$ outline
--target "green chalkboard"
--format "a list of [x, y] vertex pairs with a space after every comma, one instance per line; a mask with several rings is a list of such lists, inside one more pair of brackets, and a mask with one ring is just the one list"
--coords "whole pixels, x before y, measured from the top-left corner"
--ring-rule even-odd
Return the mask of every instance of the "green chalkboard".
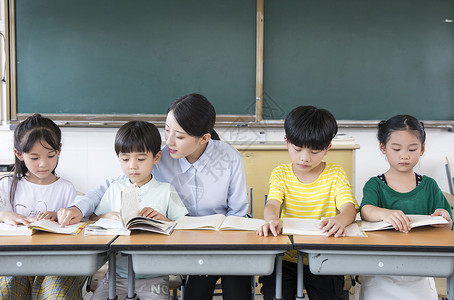
[[448, 21], [454, 17], [454, 0], [295, 0], [275, 1], [265, 0], [264, 45], [264, 119], [281, 119], [296, 105], [313, 105], [329, 109], [339, 120], [371, 120], [384, 119], [399, 113], [411, 114], [426, 120], [454, 120], [454, 23]]
[[218, 114], [247, 115], [254, 114], [255, 96], [256, 10], [256, 0], [136, 0], [132, 1], [118, 0], [15, 0], [17, 76], [17, 109], [18, 113], [97, 114], [164, 114], [173, 100], [187, 93], [196, 92], [204, 94], [215, 106]]

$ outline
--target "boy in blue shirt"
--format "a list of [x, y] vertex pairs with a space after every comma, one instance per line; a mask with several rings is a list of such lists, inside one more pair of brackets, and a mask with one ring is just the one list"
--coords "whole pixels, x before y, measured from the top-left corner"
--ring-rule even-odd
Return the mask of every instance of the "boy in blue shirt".
[[[152, 167], [158, 163], [161, 157], [161, 138], [158, 130], [153, 124], [142, 121], [129, 121], [118, 130], [115, 140], [115, 150], [119, 159], [125, 178], [114, 182], [110, 185], [93, 214], [92, 219], [107, 218], [120, 219], [121, 193], [126, 187], [132, 184], [136, 184], [138, 188], [139, 204], [141, 210], [139, 215], [159, 220], [174, 220], [189, 213], [172, 185], [157, 181], [151, 174]], [[145, 276], [136, 278], [136, 295], [143, 300], [159, 300], [169, 299], [168, 276]], [[119, 299], [124, 299], [127, 295], [127, 286], [128, 264], [126, 256], [118, 256], [116, 261], [116, 288]], [[108, 295], [108, 281], [106, 276], [100, 283], [94, 294], [92, 299], [106, 299]]]

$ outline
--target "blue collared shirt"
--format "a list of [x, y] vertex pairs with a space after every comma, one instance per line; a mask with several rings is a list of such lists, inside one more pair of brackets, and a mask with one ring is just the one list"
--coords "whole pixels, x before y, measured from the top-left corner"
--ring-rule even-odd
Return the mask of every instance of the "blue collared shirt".
[[[162, 150], [162, 157], [159, 163], [153, 167], [152, 174], [158, 181], [172, 183], [191, 216], [199, 216], [215, 214], [246, 216], [248, 208], [247, 190], [244, 169], [241, 154], [233, 147], [223, 142], [215, 140], [210, 140], [203, 154], [194, 164], [190, 164], [185, 157], [177, 160], [171, 157], [167, 145]], [[77, 196], [74, 202], [71, 206], [75, 206], [80, 209], [86, 218], [90, 217], [96, 208], [105, 192], [112, 182], [126, 178], [125, 174], [113, 179], [108, 179], [103, 184], [81, 196]]]
[[162, 156], [160, 162], [153, 168], [152, 173], [158, 181], [171, 183], [174, 186], [191, 216], [200, 216], [218, 214], [242, 216], [246, 216], [248, 208], [247, 190], [244, 169], [241, 154], [233, 147], [221, 141], [215, 140], [210, 140], [204, 152], [198, 160], [193, 164], [189, 163], [186, 158], [174, 159], [171, 157], [167, 146], [162, 149]]

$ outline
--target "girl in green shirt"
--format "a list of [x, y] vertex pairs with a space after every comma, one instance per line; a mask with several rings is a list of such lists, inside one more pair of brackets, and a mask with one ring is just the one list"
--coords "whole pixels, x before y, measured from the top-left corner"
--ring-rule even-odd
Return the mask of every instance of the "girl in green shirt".
[[[425, 150], [425, 140], [426, 136], [423, 123], [408, 115], [397, 115], [386, 121], [381, 121], [378, 126], [378, 138], [380, 145], [380, 151], [385, 155], [389, 165], [388, 171], [369, 180], [364, 187], [360, 213], [363, 220], [372, 221], [385, 221], [393, 225], [395, 229], [407, 234], [411, 229], [410, 224], [411, 220], [408, 214], [413, 214], [441, 216], [447, 220], [449, 224], [437, 225], [432, 226], [441, 226], [452, 227], [452, 212], [449, 204], [434, 179], [415, 173], [413, 169], [418, 163]], [[425, 300], [438, 298], [433, 278], [406, 276], [364, 276], [361, 289], [361, 299], [371, 300], [378, 299], [418, 299]]]

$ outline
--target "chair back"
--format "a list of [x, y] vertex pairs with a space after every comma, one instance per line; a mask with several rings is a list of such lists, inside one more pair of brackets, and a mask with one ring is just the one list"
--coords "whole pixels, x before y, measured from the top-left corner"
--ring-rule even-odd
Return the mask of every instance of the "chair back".
[[445, 164], [445, 165], [448, 181], [449, 188], [449, 192], [453, 195], [454, 195], [454, 171], [452, 161], [447, 157], [446, 156], [447, 164]]

